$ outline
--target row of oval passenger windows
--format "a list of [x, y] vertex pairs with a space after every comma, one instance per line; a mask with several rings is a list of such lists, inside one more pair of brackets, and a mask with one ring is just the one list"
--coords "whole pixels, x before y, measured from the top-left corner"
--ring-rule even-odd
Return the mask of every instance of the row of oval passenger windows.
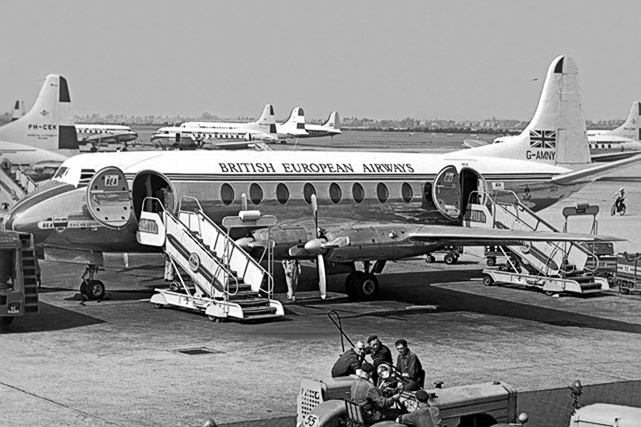
[[[252, 183], [249, 188], [249, 198], [253, 204], [260, 204], [264, 196], [262, 187], [258, 184]], [[226, 205], [230, 205], [233, 201], [235, 197], [235, 193], [233, 187], [226, 183], [221, 186], [220, 193], [222, 202]], [[281, 204], [286, 204], [290, 198], [290, 192], [287, 186], [283, 183], [279, 183], [276, 188], [276, 199]], [[335, 204], [339, 203], [343, 198], [343, 191], [338, 183], [331, 183], [329, 187], [329, 198]], [[351, 190], [351, 195], [353, 200], [357, 203], [361, 203], [365, 197], [365, 191], [363, 187], [360, 183], [353, 183]], [[389, 199], [389, 188], [383, 183], [378, 183], [376, 189], [376, 196], [379, 202], [384, 203]], [[409, 183], [403, 183], [401, 187], [401, 196], [404, 201], [408, 203], [412, 201], [414, 194], [412, 187]], [[307, 204], [311, 204], [311, 196], [317, 193], [314, 185], [310, 183], [306, 183], [303, 188], [303, 197]], [[425, 187], [426, 195], [431, 191], [431, 184], [426, 182]]]

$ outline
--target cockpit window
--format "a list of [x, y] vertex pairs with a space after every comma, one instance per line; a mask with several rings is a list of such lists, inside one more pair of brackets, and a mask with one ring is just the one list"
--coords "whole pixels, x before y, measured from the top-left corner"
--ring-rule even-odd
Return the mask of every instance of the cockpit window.
[[60, 179], [65, 176], [69, 169], [68, 167], [59, 167], [52, 179]]

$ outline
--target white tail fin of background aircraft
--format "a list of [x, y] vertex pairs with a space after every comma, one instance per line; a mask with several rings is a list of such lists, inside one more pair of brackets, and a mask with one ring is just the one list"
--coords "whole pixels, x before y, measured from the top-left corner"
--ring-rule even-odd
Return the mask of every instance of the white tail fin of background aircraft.
[[251, 130], [259, 131], [270, 134], [276, 134], [276, 124], [274, 110], [272, 104], [267, 104], [265, 107], [261, 116], [257, 121], [249, 123], [241, 127]]
[[287, 121], [282, 124], [277, 124], [278, 138], [291, 138], [301, 136], [306, 136], [307, 132], [305, 129], [305, 117], [303, 108], [299, 107], [295, 107], [292, 111]]
[[553, 60], [549, 68], [536, 111], [532, 120], [522, 133], [499, 144], [491, 144], [464, 150], [469, 155], [489, 156], [532, 161], [570, 167], [574, 167], [591, 163], [584, 116], [579, 88], [578, 71], [575, 63], [569, 56], [559, 56]]
[[48, 75], [32, 108], [20, 118], [0, 127], [0, 140], [23, 144], [47, 150], [55, 150], [74, 154], [78, 152], [78, 143], [76, 130], [73, 123], [71, 108], [71, 101], [67, 82], [64, 77], [54, 74]]
[[321, 126], [336, 130], [340, 130], [340, 121], [338, 112], [332, 112], [329, 117], [328, 120]]
[[14, 121], [19, 119], [23, 116], [25, 115], [25, 111], [24, 100], [20, 99], [16, 100], [12, 114], [11, 121]]
[[609, 132], [605, 132], [607, 135], [624, 137], [636, 140], [641, 140], [641, 102], [635, 100], [632, 104], [629, 114], [625, 122], [617, 128]]

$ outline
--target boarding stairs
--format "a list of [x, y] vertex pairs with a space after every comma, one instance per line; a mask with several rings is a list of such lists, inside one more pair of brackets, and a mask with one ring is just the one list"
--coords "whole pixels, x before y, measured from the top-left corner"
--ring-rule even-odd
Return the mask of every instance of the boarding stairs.
[[[139, 223], [138, 239], [140, 243], [163, 247], [165, 252], [176, 272], [185, 272], [191, 280], [185, 281], [180, 273], [169, 289], [157, 289], [151, 300], [155, 307], [176, 306], [202, 311], [212, 320], [221, 321], [227, 318], [243, 320], [264, 320], [282, 317], [284, 313], [281, 303], [273, 299], [273, 277], [260, 264], [245, 251], [223, 230], [205, 215], [198, 202], [196, 211], [179, 209], [177, 217], [162, 208], [162, 213], [143, 211]], [[161, 202], [153, 198], [154, 206], [159, 206]]]
[[37, 184], [19, 168], [13, 168], [7, 163], [3, 163], [0, 169], [0, 201], [2, 204], [2, 211], [6, 212], [16, 203], [28, 194], [37, 188]]
[[[515, 281], [522, 284], [540, 287], [547, 293], [574, 292], [582, 294], [600, 292], [609, 289], [607, 281], [595, 276], [593, 266], [598, 263], [596, 256], [583, 244], [573, 242], [533, 241], [517, 245], [510, 245], [499, 247], [507, 259], [507, 265], [503, 266], [503, 271], [510, 274], [508, 278], [510, 283]], [[507, 229], [534, 232], [560, 232], [556, 228], [544, 220], [520, 202], [515, 193], [505, 191], [481, 196], [475, 194], [470, 200], [481, 201], [483, 203], [469, 203], [464, 222], [465, 226], [494, 229]], [[494, 272], [493, 276], [505, 279], [504, 275]]]
[[24, 296], [25, 314], [35, 314], [39, 312], [38, 281], [39, 270], [31, 234], [25, 233], [20, 233], [19, 236], [21, 243], [22, 270], [24, 289]]

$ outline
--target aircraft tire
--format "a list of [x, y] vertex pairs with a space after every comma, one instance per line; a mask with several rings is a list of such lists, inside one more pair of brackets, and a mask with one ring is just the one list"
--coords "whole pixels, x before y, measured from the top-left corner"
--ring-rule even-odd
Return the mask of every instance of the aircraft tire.
[[[103, 298], [105, 294], [105, 287], [103, 283], [99, 280], [94, 280], [88, 281], [84, 280], [81, 286], [81, 293], [89, 297], [90, 300], [99, 300]], [[82, 291], [84, 286], [84, 292]]]
[[363, 273], [354, 280], [354, 286], [356, 295], [358, 300], [365, 301], [372, 300], [376, 298], [379, 292], [379, 284], [378, 280], [374, 274], [370, 273]]
[[350, 300], [357, 300], [354, 283], [365, 273], [358, 271], [354, 271], [349, 273], [345, 280], [345, 291], [347, 295]]

